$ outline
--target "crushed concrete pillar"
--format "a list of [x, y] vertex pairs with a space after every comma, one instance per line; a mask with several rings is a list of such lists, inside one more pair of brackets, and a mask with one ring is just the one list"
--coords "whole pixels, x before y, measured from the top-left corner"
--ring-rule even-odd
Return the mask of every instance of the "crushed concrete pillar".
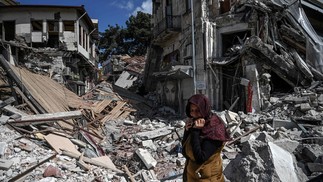
[[140, 158], [143, 162], [147, 168], [148, 169], [155, 167], [157, 164], [157, 162], [147, 150], [139, 148], [139, 149], [136, 150], [136, 153]]
[[279, 177], [281, 181], [298, 181], [297, 175], [296, 175], [294, 167], [294, 163], [292, 155], [285, 150], [275, 144], [271, 142], [269, 142], [269, 147], [273, 157], [273, 162], [275, 169], [275, 171]]

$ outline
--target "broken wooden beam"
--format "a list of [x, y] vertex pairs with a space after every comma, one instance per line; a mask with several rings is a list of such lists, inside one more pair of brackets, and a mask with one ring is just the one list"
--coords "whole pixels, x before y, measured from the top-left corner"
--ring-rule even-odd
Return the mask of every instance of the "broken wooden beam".
[[79, 110], [75, 111], [61, 112], [54, 113], [50, 113], [34, 115], [26, 115], [22, 116], [19, 120], [9, 120], [10, 123], [15, 125], [18, 126], [24, 126], [32, 124], [39, 124], [57, 121], [59, 120], [68, 119], [78, 118], [82, 116], [82, 112]]
[[29, 168], [23, 172], [12, 178], [7, 182], [12, 182], [16, 181], [30, 172], [39, 166], [48, 161], [52, 159], [56, 156], [56, 152], [55, 154], [41, 161], [35, 165]]
[[233, 139], [233, 140], [226, 143], [226, 145], [229, 145], [235, 142], [241, 138], [247, 135], [248, 135], [253, 132], [263, 127], [261, 126], [263, 125], [260, 125], [252, 129], [247, 132], [242, 134], [242, 135], [238, 137]]
[[13, 80], [20, 89], [20, 90], [24, 91], [24, 93], [26, 96], [40, 113], [46, 113], [45, 109], [41, 106], [28, 90], [22, 83], [22, 82], [17, 76], [11, 68], [7, 60], [0, 54], [0, 64], [6, 72], [9, 77]]
[[10, 97], [4, 101], [0, 100], [0, 108], [2, 108], [14, 102], [15, 102], [15, 101], [14, 97]]
[[169, 127], [164, 127], [166, 128], [161, 128], [151, 131], [147, 131], [141, 132], [136, 134], [136, 136], [143, 140], [152, 139], [162, 136], [165, 136], [171, 133], [173, 128]]
[[22, 98], [32, 110], [34, 112], [37, 114], [39, 114], [39, 112], [29, 100], [25, 95], [18, 87], [15, 86], [13, 87], [18, 94], [19, 92], [19, 94]]
[[136, 182], [134, 178], [131, 174], [129, 170], [126, 165], [121, 166], [123, 167], [123, 168], [126, 172], [126, 173], [130, 179], [131, 182]]
[[[87, 157], [83, 157], [83, 161], [90, 164], [97, 166], [103, 167], [111, 170], [115, 172], [123, 174], [124, 172], [121, 170], [114, 168], [103, 163], [92, 159]], [[62, 154], [76, 159], [79, 159], [80, 155], [74, 153], [69, 151], [63, 150], [62, 149]]]

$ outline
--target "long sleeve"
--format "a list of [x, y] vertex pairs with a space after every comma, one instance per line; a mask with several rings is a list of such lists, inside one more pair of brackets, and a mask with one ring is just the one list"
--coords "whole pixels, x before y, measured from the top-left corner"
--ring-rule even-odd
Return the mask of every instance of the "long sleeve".
[[191, 132], [191, 145], [193, 150], [193, 154], [196, 161], [196, 163], [201, 164], [204, 162], [215, 153], [215, 151], [221, 147], [223, 143], [222, 141], [206, 139], [202, 140], [201, 139], [199, 133], [200, 135], [200, 130], [198, 129], [192, 129]]
[[[181, 144], [182, 142], [182, 146], [183, 146], [187, 139], [189, 135], [190, 131], [185, 130], [184, 133], [183, 138]], [[186, 152], [185, 154], [185, 149], [183, 148], [182, 152], [183, 156], [187, 157]]]

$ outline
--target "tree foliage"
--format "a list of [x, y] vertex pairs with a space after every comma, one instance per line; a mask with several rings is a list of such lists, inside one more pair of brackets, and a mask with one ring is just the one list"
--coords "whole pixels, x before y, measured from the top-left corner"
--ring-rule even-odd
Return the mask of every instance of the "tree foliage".
[[145, 13], [139, 11], [136, 16], [130, 16], [126, 23], [127, 28], [123, 28], [118, 25], [114, 26], [108, 25], [108, 28], [102, 33], [100, 33], [100, 42], [99, 47], [101, 55], [100, 60], [106, 60], [109, 55], [126, 54], [133, 56], [141, 56], [145, 54], [150, 43], [152, 34], [151, 29], [151, 14]]

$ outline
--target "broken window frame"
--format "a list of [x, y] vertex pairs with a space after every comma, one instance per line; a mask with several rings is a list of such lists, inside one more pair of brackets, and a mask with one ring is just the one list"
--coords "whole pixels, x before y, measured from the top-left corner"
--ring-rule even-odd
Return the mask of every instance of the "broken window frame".
[[186, 12], [190, 12], [192, 8], [191, 7], [191, 0], [186, 0]]
[[72, 20], [63, 20], [63, 28], [64, 30], [62, 31], [69, 32], [75, 32], [75, 22]]
[[59, 21], [55, 20], [47, 20], [47, 31], [50, 32], [59, 32]]
[[187, 43], [184, 49], [184, 59], [187, 58], [192, 58], [192, 45], [190, 42], [188, 45]]
[[4, 40], [9, 41], [13, 40], [15, 39], [16, 27], [15, 29], [16, 22], [14, 21], [4, 21], [2, 22], [3, 24], [3, 30]]
[[31, 26], [32, 32], [42, 32], [43, 30], [43, 20], [36, 20], [32, 19], [30, 23], [31, 23]]
[[82, 36], [82, 28], [80, 24], [79, 27], [78, 33], [79, 35], [78, 34], [79, 40], [79, 45], [83, 46], [82, 45], [82, 39], [83, 41]]

